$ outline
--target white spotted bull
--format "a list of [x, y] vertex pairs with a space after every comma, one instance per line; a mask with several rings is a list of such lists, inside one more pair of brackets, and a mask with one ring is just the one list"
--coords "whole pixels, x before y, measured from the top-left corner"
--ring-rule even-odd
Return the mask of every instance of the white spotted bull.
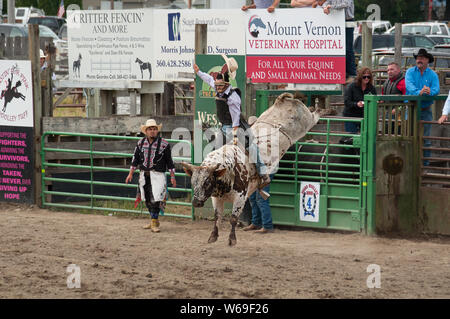
[[[218, 226], [219, 216], [222, 216], [225, 202], [233, 202], [231, 221], [231, 230], [228, 244], [233, 247], [236, 243], [235, 227], [248, 197], [256, 190], [259, 183], [259, 176], [254, 163], [241, 145], [228, 144], [208, 154], [200, 166], [182, 163], [185, 171], [191, 178], [191, 183], [194, 189], [194, 196], [192, 201], [193, 207], [202, 207], [208, 198], [212, 198], [215, 220], [214, 227], [208, 241], [210, 244], [218, 239]], [[289, 93], [284, 93], [278, 97], [273, 105], [261, 115], [251, 128], [255, 141], [259, 148], [261, 158], [270, 172], [275, 171], [280, 160], [290, 146], [306, 134], [318, 121], [320, 117], [319, 110], [313, 113], [299, 100]]]

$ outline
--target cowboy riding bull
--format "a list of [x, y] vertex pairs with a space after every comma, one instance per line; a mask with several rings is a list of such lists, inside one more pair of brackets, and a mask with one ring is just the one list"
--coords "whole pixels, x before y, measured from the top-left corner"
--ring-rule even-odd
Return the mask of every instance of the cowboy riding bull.
[[[236, 144], [231, 142], [208, 154], [200, 166], [196, 166], [182, 162], [185, 171], [191, 178], [191, 183], [194, 189], [194, 196], [192, 201], [193, 207], [202, 207], [208, 198], [212, 198], [215, 220], [214, 227], [208, 241], [210, 244], [218, 239], [218, 222], [223, 213], [224, 205], [226, 201], [233, 203], [231, 221], [231, 230], [228, 243], [231, 247], [236, 244], [235, 228], [248, 197], [259, 188], [261, 178], [257, 171], [254, 158], [255, 154], [248, 153], [241, 143]], [[267, 168], [268, 172], [275, 172], [279, 162], [290, 146], [305, 135], [319, 120], [321, 112], [319, 108], [313, 113], [299, 100], [289, 93], [284, 93], [278, 97], [273, 105], [262, 114], [249, 130], [252, 137], [252, 141], [257, 147], [259, 155]]]

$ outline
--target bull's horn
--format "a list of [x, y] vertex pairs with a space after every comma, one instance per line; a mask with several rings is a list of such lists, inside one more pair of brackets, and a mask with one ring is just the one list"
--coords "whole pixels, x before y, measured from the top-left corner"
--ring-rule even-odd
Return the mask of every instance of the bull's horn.
[[182, 162], [181, 165], [182, 165], [184, 170], [187, 175], [192, 176], [192, 172], [197, 168], [197, 166], [187, 163]]

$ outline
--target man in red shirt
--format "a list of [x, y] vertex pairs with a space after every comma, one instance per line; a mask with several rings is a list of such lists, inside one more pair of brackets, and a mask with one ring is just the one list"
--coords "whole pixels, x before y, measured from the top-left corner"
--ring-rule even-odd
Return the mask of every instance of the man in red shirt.
[[388, 66], [387, 70], [388, 78], [384, 84], [382, 88], [382, 95], [406, 95], [406, 87], [404, 74], [402, 73], [399, 65], [395, 62], [391, 62]]

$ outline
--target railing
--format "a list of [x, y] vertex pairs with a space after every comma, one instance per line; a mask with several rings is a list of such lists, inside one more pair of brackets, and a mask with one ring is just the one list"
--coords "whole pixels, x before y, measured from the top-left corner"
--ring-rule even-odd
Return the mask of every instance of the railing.
[[[100, 157], [129, 158], [134, 154], [122, 152], [110, 152], [94, 150], [95, 139], [99, 139], [108, 140], [112, 143], [121, 140], [136, 141], [141, 138], [137, 137], [108, 135], [73, 133], [60, 132], [45, 132], [42, 137], [41, 145], [42, 169], [42, 206], [109, 211], [129, 213], [149, 213], [143, 211], [144, 204], [141, 201], [139, 210], [127, 208], [109, 207], [96, 206], [96, 200], [109, 200], [117, 202], [134, 202], [136, 198], [132, 197], [112, 196], [95, 194], [94, 190], [94, 186], [105, 186], [137, 189], [137, 185], [94, 180], [94, 172], [113, 172], [124, 173], [129, 172], [129, 168], [109, 167], [94, 165], [94, 160]], [[54, 148], [46, 147], [46, 141], [49, 136], [67, 136], [89, 138], [89, 150], [69, 148]], [[50, 152], [54, 152], [84, 155], [89, 157], [90, 165], [73, 164], [53, 163], [46, 161], [46, 154]], [[45, 186], [46, 182], [52, 182], [79, 184], [90, 185], [90, 194], [83, 193], [66, 192], [47, 190]], [[76, 178], [68, 178], [50, 177], [46, 176], [46, 168], [62, 168], [71, 169], [75, 172], [88, 171], [91, 179], [87, 180]], [[61, 203], [54, 203], [46, 201], [46, 196], [50, 195], [55, 196], [71, 196], [90, 200], [90, 205], [81, 205]], [[173, 201], [167, 200], [166, 205], [175, 205], [191, 207], [191, 215], [164, 213], [164, 216], [181, 217], [194, 219], [194, 209], [191, 202], [185, 202]], [[173, 157], [173, 161], [183, 161], [193, 163], [193, 147], [191, 141], [181, 140], [176, 140], [166, 139], [170, 143], [184, 143], [188, 144], [190, 151], [190, 157]], [[193, 197], [192, 188], [168, 187], [168, 191], [188, 193]], [[175, 176], [186, 176], [186, 173], [175, 173]]]
[[[365, 129], [362, 118], [322, 117], [317, 126], [307, 133], [304, 141], [295, 143], [294, 149], [287, 152], [280, 161], [280, 167], [274, 177], [274, 182], [292, 184], [290, 195], [294, 196], [299, 193], [300, 182], [308, 181], [321, 183], [321, 195], [327, 196], [323, 204], [326, 208], [325, 216], [333, 216], [317, 226], [338, 229], [360, 231], [365, 229], [366, 216], [361, 212], [365, 211], [366, 203], [363, 193], [363, 171], [362, 167], [364, 150], [361, 134], [350, 134], [342, 130], [344, 122], [360, 123], [362, 133]], [[271, 203], [271, 207], [278, 208], [291, 208], [295, 210], [297, 203], [289, 205], [281, 203]], [[347, 219], [346, 214], [352, 215], [350, 219], [356, 221], [351, 223], [342, 222]], [[278, 193], [271, 190], [271, 194], [283, 196], [287, 194], [286, 191]], [[341, 142], [344, 138], [347, 142]]]
[[[420, 153], [421, 159], [421, 186], [446, 187], [450, 187], [450, 136], [449, 132], [450, 126], [450, 122], [445, 122], [439, 125], [437, 121], [420, 121], [421, 128], [425, 125], [430, 125], [434, 128], [436, 128], [435, 133], [439, 130], [445, 131], [447, 136], [421, 136], [422, 140]], [[425, 140], [429, 140], [432, 145], [428, 147], [425, 147]], [[425, 156], [424, 151], [430, 151], [430, 156]], [[424, 165], [425, 161], [428, 165]]]

